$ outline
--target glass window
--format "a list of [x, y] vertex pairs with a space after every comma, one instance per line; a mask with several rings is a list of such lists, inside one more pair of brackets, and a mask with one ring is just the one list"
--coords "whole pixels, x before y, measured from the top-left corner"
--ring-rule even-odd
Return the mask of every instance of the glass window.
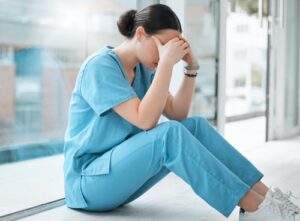
[[[258, 18], [258, 1], [244, 0], [232, 0], [228, 1], [231, 5], [227, 20], [227, 34], [226, 75], [226, 103], [225, 114], [227, 119], [235, 119], [233, 118], [240, 119], [250, 116], [265, 115], [266, 105], [265, 93], [266, 89], [267, 46], [267, 21], [264, 17], [262, 26], [260, 26], [260, 22]], [[265, 17], [267, 13], [266, 11], [267, 1], [263, 1], [263, 14]]]
[[217, 70], [218, 62], [218, 47], [217, 49], [218, 41], [218, 29], [219, 5], [218, 1], [201, 0], [201, 1], [186, 0], [185, 3], [184, 20], [185, 34], [191, 45], [199, 61], [200, 66], [201, 66], [197, 80], [195, 92], [191, 107], [190, 114], [193, 115], [200, 115], [216, 123], [216, 80], [218, 69]]
[[[63, 150], [63, 138], [66, 127], [68, 110], [70, 98], [80, 65], [87, 56], [101, 47], [108, 44], [115, 46], [123, 40], [117, 29], [116, 22], [120, 14], [130, 8], [136, 8], [136, 0], [125, 1], [117, 0], [72, 1], [1, 0], [0, 5], [0, 104], [0, 158], [1, 202], [6, 201], [6, 207], [1, 209], [0, 216], [12, 212], [61, 198], [63, 198], [62, 161], [62, 156], [45, 158], [45, 156], [61, 154]], [[56, 189], [43, 190], [43, 185], [49, 187], [49, 178]], [[40, 159], [33, 161], [16, 162], [40, 157]], [[40, 171], [46, 168], [48, 171]]]
[[288, 11], [285, 24], [286, 26], [285, 30], [286, 40], [285, 42], [286, 46], [285, 50], [286, 58], [285, 81], [285, 102], [284, 106], [285, 120], [285, 127], [290, 129], [299, 127], [299, 92], [299, 77], [300, 73], [299, 68], [299, 10], [299, 1], [293, 0], [287, 4], [287, 11]]

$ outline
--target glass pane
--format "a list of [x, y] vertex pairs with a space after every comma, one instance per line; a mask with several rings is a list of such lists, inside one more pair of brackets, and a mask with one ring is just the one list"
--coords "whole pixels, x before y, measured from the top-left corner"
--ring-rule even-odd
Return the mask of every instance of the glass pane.
[[299, 111], [299, 93], [296, 91], [299, 91], [299, 45], [299, 15], [300, 17], [299, 10], [299, 0], [290, 0], [286, 6], [288, 11], [285, 23], [286, 43], [286, 61], [285, 88], [286, 92], [285, 97], [285, 112], [286, 128], [294, 128], [299, 126], [299, 121], [298, 117]]
[[[258, 15], [258, 1], [240, 0], [234, 0], [230, 1], [231, 5], [227, 20], [227, 52], [226, 56], [227, 60], [226, 69], [226, 109], [225, 111], [226, 117], [233, 117], [239, 115], [256, 115], [253, 113], [260, 113], [264, 114], [266, 107], [265, 90], [266, 92], [266, 78], [267, 56], [267, 22], [266, 18], [263, 18], [262, 27]], [[263, 15], [266, 17], [267, 1], [263, 0]]]
[[[9, 0], [1, 0], [0, 5], [0, 104], [0, 161], [1, 201], [6, 201], [6, 207], [0, 209], [0, 216], [12, 212], [61, 198], [63, 199], [62, 158], [48, 158], [43, 161], [35, 161], [35, 167], [31, 167], [28, 162], [11, 163], [17, 161], [62, 153], [64, 132], [66, 128], [68, 108], [71, 94], [79, 68], [84, 58], [106, 44], [115, 45], [123, 40], [117, 29], [116, 20], [121, 13], [130, 8], [136, 8], [136, 0], [124, 1], [116, 0], [112, 1], [98, 0], [81, 1]], [[48, 181], [50, 177], [56, 189], [50, 189], [46, 195], [41, 186], [50, 187]], [[45, 173], [40, 173], [46, 162], [51, 169]], [[18, 178], [18, 182], [13, 181], [12, 175]], [[59, 174], [58, 180], [54, 174]], [[15, 204], [17, 199], [20, 204]]]
[[191, 107], [190, 114], [195, 115], [200, 115], [212, 121], [216, 121], [216, 78], [218, 70], [217, 70], [218, 48], [217, 50], [218, 40], [217, 32], [218, 28], [219, 4], [217, 0], [186, 0], [185, 3], [184, 19], [185, 23], [184, 25], [185, 29], [184, 31], [186, 36], [189, 40], [196, 55], [198, 57], [201, 68], [197, 80], [195, 92]]

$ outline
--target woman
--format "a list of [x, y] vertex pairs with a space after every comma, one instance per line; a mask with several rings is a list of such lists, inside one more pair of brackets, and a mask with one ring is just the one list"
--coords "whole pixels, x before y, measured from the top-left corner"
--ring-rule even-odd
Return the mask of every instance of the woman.
[[[198, 116], [187, 117], [195, 86], [195, 81], [199, 66], [187, 40], [181, 36], [182, 31], [179, 19], [167, 5], [154, 4], [140, 11], [130, 10], [123, 14], [117, 22], [119, 30], [126, 38], [125, 42], [114, 48], [108, 45], [86, 59], [79, 72], [70, 105], [69, 122], [65, 138], [65, 161], [64, 166], [66, 202], [68, 207], [94, 211], [104, 211], [111, 210], [135, 200], [172, 171], [191, 186], [195, 193], [227, 218], [238, 204], [240, 208], [240, 220], [264, 220], [300, 220], [299, 208], [294, 204], [278, 189], [273, 191], [260, 181], [263, 176], [251, 163], [218, 134], [206, 120]], [[169, 91], [173, 65], [182, 59], [186, 63], [185, 74], [181, 86], [174, 97]], [[156, 125], [162, 113], [171, 120]]]

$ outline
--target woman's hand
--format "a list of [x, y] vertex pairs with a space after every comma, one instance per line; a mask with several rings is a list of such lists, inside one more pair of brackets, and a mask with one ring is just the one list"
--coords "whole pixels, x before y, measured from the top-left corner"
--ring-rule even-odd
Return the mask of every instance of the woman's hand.
[[154, 40], [158, 49], [160, 62], [168, 63], [169, 64], [173, 66], [174, 65], [178, 62], [185, 56], [190, 52], [190, 48], [188, 43], [182, 39], [176, 37], [170, 40], [164, 45], [162, 45], [160, 41], [157, 37], [153, 36], [152, 37]]
[[[191, 46], [190, 49], [189, 53], [188, 53], [184, 56], [183, 56], [182, 60], [186, 62], [188, 66], [197, 66], [199, 65], [198, 61], [196, 57], [192, 51]], [[189, 44], [187, 40], [184, 37], [180, 36], [180, 38]]]

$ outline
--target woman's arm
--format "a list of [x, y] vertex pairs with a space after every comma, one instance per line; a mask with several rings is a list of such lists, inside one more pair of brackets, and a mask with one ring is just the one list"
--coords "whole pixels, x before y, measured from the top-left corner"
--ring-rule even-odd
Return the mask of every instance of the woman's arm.
[[[184, 78], [175, 96], [169, 94], [164, 111], [164, 114], [167, 118], [176, 120], [180, 120], [185, 119], [188, 115], [193, 96], [195, 89], [196, 82], [196, 78], [194, 77], [188, 77], [184, 76]], [[188, 66], [197, 66], [199, 65], [197, 60], [195, 56], [192, 51], [191, 49], [190, 52], [183, 57], [182, 60], [186, 62]], [[187, 72], [190, 74], [197, 74], [197, 70], [192, 70]], [[187, 42], [182, 36], [181, 38]]]
[[158, 65], [154, 78], [148, 90], [141, 101], [137, 98], [134, 98], [115, 106], [113, 109], [120, 115], [128, 121], [145, 130], [147, 130], [155, 127], [162, 113], [165, 106], [168, 94], [172, 73], [173, 65], [179, 61], [183, 56], [189, 52], [189, 48], [187, 46], [184, 41], [177, 38], [171, 40], [163, 46], [161, 44], [158, 39], [155, 38], [155, 41], [158, 47], [160, 59]]
[[184, 77], [180, 87], [175, 95], [169, 94], [168, 97], [165, 108], [163, 113], [167, 118], [177, 120], [181, 120], [185, 119], [188, 115], [193, 96], [195, 88], [196, 82], [195, 78], [189, 77]]
[[160, 117], [165, 106], [168, 94], [168, 91], [172, 74], [172, 65], [166, 64], [168, 63], [161, 62], [158, 66], [156, 73], [151, 85], [141, 101], [139, 98], [133, 98], [118, 105], [113, 108], [118, 114], [131, 123], [144, 130], [148, 130], [154, 127], [157, 123]]

